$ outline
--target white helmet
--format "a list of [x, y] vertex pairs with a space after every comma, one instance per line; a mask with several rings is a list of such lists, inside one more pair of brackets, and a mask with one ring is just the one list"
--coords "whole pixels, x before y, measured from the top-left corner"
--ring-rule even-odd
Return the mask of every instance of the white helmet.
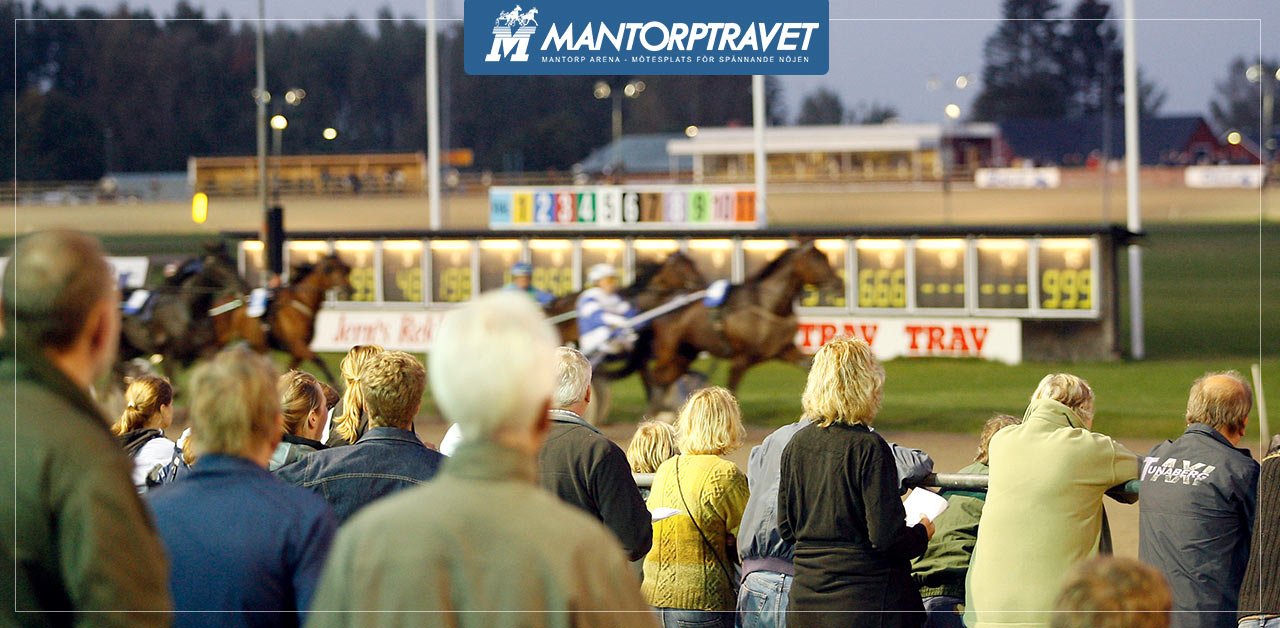
[[613, 265], [606, 263], [600, 263], [592, 266], [589, 270], [587, 278], [589, 284], [594, 284], [607, 277], [618, 277], [617, 269]]

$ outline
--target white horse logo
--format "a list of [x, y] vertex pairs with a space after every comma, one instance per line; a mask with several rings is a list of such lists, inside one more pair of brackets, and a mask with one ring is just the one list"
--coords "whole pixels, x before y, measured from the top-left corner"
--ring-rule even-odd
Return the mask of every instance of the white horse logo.
[[[485, 57], [485, 62], [496, 62], [507, 56], [511, 61], [523, 62], [528, 60], [527, 48], [530, 36], [534, 33], [538, 25], [535, 15], [539, 12], [537, 8], [531, 8], [527, 13], [521, 13], [523, 7], [516, 5], [512, 11], [500, 11], [493, 28], [494, 40], [491, 50]], [[513, 26], [518, 26], [515, 32], [511, 30]]]
[[518, 23], [525, 25], [532, 14], [536, 13], [536, 8], [531, 10], [529, 14], [522, 16], [521, 13], [522, 8], [518, 4], [511, 12], [500, 11], [498, 18], [495, 20], [495, 24], [504, 23], [505, 21], [505, 26], [510, 27]]
[[527, 26], [531, 22], [537, 27], [538, 23], [534, 17], [538, 13], [538, 9], [535, 7], [519, 17], [519, 22], [522, 27]]

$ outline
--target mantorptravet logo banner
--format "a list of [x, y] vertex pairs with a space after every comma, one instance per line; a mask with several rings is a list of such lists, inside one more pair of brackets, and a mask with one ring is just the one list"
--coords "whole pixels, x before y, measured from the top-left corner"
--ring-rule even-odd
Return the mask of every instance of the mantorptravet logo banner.
[[464, 0], [465, 72], [475, 75], [800, 75], [827, 74], [829, 62], [829, 10], [827, 0], [790, 0], [783, 2], [708, 0], [649, 0], [638, 2], [588, 0]]

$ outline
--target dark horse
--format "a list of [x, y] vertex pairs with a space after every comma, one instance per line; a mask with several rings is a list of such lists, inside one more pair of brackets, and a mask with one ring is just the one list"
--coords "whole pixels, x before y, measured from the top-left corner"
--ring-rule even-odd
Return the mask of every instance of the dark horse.
[[158, 286], [147, 288], [152, 295], [139, 313], [123, 316], [121, 328], [120, 359], [116, 372], [122, 375], [126, 370], [124, 365], [131, 360], [159, 355], [166, 373], [172, 377], [175, 364], [187, 365], [217, 348], [218, 344], [209, 310], [219, 298], [247, 291], [247, 286], [236, 270], [236, 264], [222, 243], [205, 245], [201, 256], [183, 261], [176, 273]]
[[237, 340], [245, 340], [256, 352], [265, 353], [272, 348], [288, 352], [292, 357], [289, 368], [294, 370], [304, 361], [311, 361], [321, 370], [331, 384], [334, 380], [331, 372], [321, 359], [309, 347], [314, 336], [316, 316], [328, 290], [338, 289], [342, 298], [348, 298], [353, 290], [349, 280], [351, 269], [335, 255], [330, 254], [314, 265], [308, 264], [294, 268], [292, 274], [293, 282], [278, 289], [267, 312], [259, 318], [248, 317], [247, 307], [237, 307], [215, 317], [218, 341], [221, 346]]
[[805, 368], [810, 360], [793, 344], [798, 325], [793, 303], [807, 284], [822, 288], [843, 289], [844, 283], [833, 270], [826, 255], [809, 242], [797, 248], [786, 251], [751, 278], [741, 284], [733, 286], [722, 305], [713, 309], [699, 302], [653, 323], [653, 363], [646, 378], [652, 411], [662, 410], [656, 404], [667, 398], [668, 388], [689, 370], [690, 365], [702, 351], [731, 362], [727, 388], [735, 391], [745, 371], [756, 364], [773, 359], [784, 360]]

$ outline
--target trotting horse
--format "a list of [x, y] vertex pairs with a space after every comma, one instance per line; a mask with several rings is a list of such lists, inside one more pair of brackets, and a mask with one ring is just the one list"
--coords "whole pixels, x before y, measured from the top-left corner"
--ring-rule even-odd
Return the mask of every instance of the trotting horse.
[[178, 272], [158, 286], [148, 288], [151, 296], [140, 312], [122, 317], [119, 363], [115, 369], [119, 376], [126, 372], [125, 364], [133, 359], [160, 356], [165, 373], [173, 378], [176, 365], [187, 365], [218, 347], [213, 321], [208, 312], [213, 303], [229, 294], [243, 293], [249, 289], [238, 273], [234, 261], [221, 243], [205, 245], [201, 256], [184, 261]]
[[832, 269], [828, 258], [810, 241], [799, 247], [786, 251], [751, 278], [731, 288], [722, 305], [713, 309], [700, 302], [653, 323], [653, 363], [646, 378], [651, 412], [657, 412], [671, 385], [689, 370], [690, 365], [702, 351], [731, 362], [727, 388], [735, 391], [746, 370], [759, 363], [774, 359], [786, 361], [806, 369], [809, 361], [794, 344], [798, 323], [793, 303], [807, 284], [827, 289], [843, 289], [844, 283]]
[[261, 318], [248, 317], [247, 307], [238, 307], [214, 317], [220, 346], [238, 340], [246, 341], [256, 352], [264, 353], [273, 348], [287, 352], [292, 356], [289, 369], [296, 369], [303, 361], [310, 361], [319, 368], [331, 384], [335, 381], [329, 369], [310, 347], [314, 334], [316, 316], [329, 290], [338, 288], [341, 298], [348, 298], [353, 290], [349, 280], [351, 269], [335, 255], [330, 254], [313, 265], [304, 265], [292, 269], [293, 282], [278, 289], [269, 309]]

